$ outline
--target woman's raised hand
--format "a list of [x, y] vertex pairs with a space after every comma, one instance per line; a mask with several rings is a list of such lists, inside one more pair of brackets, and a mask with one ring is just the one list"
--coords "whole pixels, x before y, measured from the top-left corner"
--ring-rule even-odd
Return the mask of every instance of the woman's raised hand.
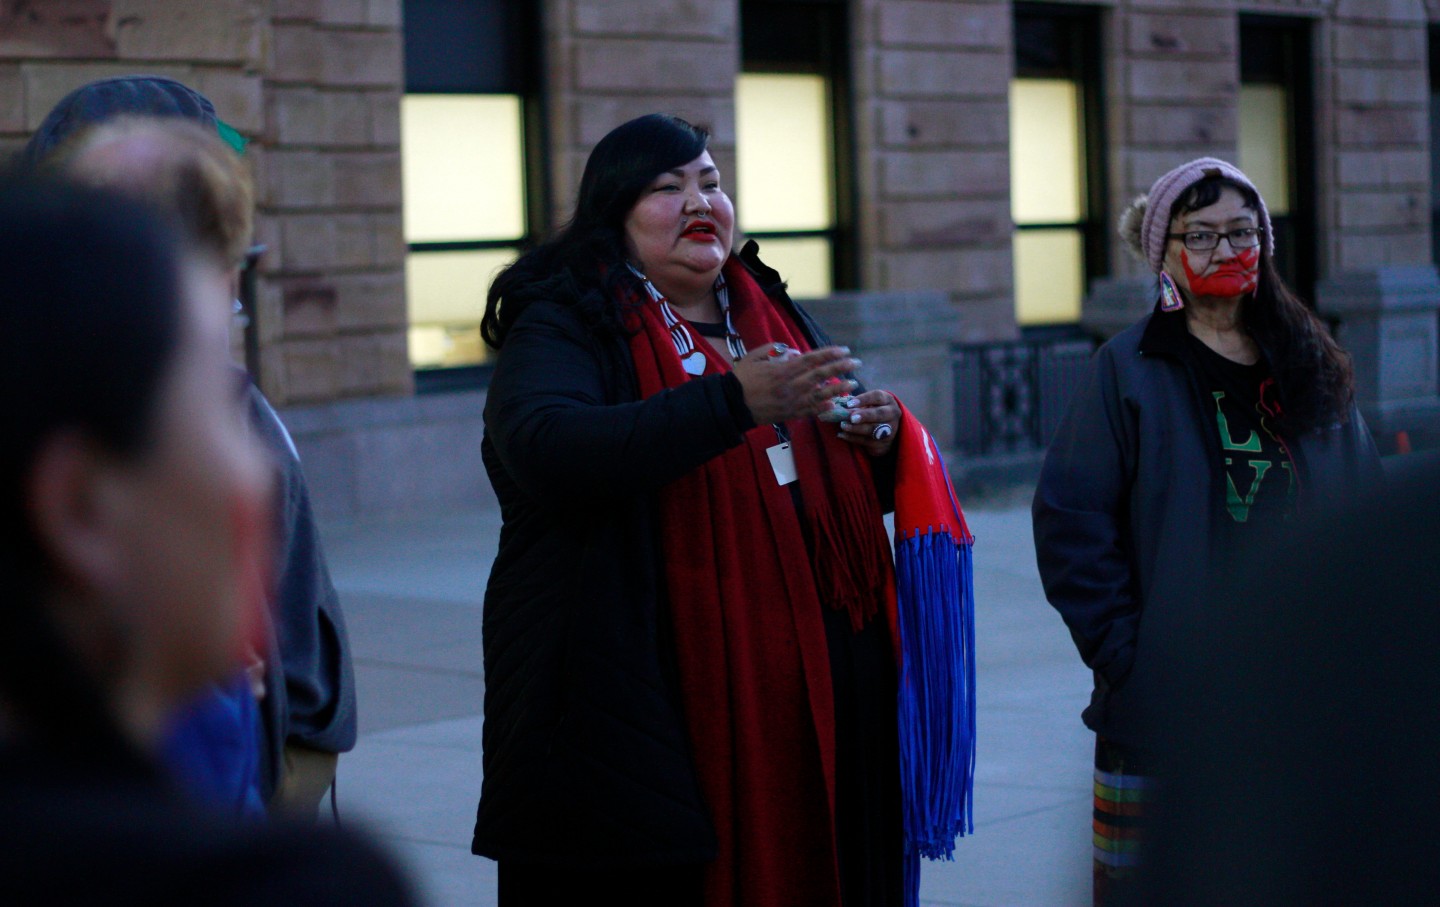
[[802, 354], [778, 344], [770, 344], [753, 351], [733, 364], [733, 370], [743, 389], [745, 402], [757, 424], [775, 423], [815, 415], [829, 409], [831, 397], [852, 392], [857, 386], [853, 381], [843, 380], [838, 384], [826, 384], [831, 378], [837, 378], [858, 368], [861, 361], [850, 357], [847, 347], [828, 346]]
[[839, 437], [846, 442], [862, 447], [872, 458], [882, 456], [889, 452], [895, 441], [901, 428], [902, 411], [895, 397], [886, 390], [870, 390], [853, 399], [849, 419], [839, 424]]

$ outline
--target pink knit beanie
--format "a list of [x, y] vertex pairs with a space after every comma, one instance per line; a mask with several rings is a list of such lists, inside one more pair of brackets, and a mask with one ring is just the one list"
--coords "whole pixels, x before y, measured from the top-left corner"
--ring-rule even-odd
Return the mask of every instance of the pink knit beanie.
[[1219, 159], [1206, 157], [1188, 162], [1164, 174], [1154, 183], [1146, 197], [1145, 209], [1140, 229], [1139, 238], [1144, 257], [1154, 273], [1159, 274], [1162, 270], [1171, 210], [1175, 202], [1190, 186], [1207, 177], [1224, 177], [1253, 191], [1258, 201], [1257, 216], [1262, 238], [1262, 254], [1274, 255], [1274, 237], [1270, 218], [1263, 199], [1251, 180], [1235, 166]]

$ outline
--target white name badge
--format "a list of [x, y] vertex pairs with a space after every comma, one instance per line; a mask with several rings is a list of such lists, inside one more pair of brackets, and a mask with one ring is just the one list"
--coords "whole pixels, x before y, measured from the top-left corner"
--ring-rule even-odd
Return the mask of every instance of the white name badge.
[[778, 484], [783, 486], [796, 481], [798, 477], [794, 456], [790, 443], [784, 442], [768, 448], [767, 453]]

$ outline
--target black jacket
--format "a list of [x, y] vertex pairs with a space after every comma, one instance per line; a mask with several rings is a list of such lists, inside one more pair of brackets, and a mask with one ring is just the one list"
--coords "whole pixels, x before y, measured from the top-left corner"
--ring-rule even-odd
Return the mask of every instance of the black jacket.
[[[1048, 599], [1062, 615], [1087, 666], [1095, 672], [1095, 690], [1083, 717], [1088, 727], [1118, 742], [1141, 746], [1166, 704], [1156, 690], [1166, 678], [1165, 652], [1207, 619], [1204, 590], [1217, 571], [1226, 570], [1230, 554], [1221, 543], [1223, 504], [1220, 443], [1212, 419], [1208, 418], [1185, 339], [1184, 314], [1157, 311], [1100, 347], [1046, 454], [1032, 508], [1038, 566]], [[1353, 498], [1379, 482], [1379, 458], [1362, 417], [1352, 406], [1348, 421], [1286, 439], [1301, 480], [1301, 511]]]
[[[734, 374], [702, 377], [641, 400], [626, 336], [592, 326], [577, 305], [541, 298], [530, 301], [508, 332], [490, 383], [485, 410], [484, 463], [502, 509], [502, 535], [484, 600], [483, 637], [485, 677], [484, 778], [471, 850], [496, 859], [588, 865], [695, 863], [713, 859], [717, 845], [696, 780], [674, 677], [657, 508], [658, 489], [739, 443], [754, 425]], [[752, 243], [741, 257], [773, 300], [792, 311], [813, 344], [828, 343], [813, 321], [789, 301], [774, 272], [755, 261]]]
[[267, 798], [273, 794], [283, 770], [283, 750], [287, 743], [338, 754], [353, 749], [357, 736], [356, 690], [348, 635], [338, 595], [329, 573], [300, 460], [287, 430], [259, 389], [247, 377], [246, 386], [251, 424], [270, 455], [276, 471], [276, 586], [271, 604], [272, 625], [272, 656], [266, 660], [266, 697], [260, 701], [265, 752], [262, 764], [262, 793]]

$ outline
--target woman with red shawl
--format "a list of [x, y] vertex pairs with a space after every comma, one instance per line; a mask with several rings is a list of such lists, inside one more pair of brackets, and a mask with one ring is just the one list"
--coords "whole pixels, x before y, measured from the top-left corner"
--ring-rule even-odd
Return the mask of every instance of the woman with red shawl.
[[500, 904], [551, 904], [604, 892], [634, 905], [899, 905], [903, 886], [895, 647], [886, 604], [895, 577], [882, 518], [893, 492], [893, 445], [904, 428], [900, 406], [886, 390], [861, 390], [851, 376], [858, 364], [789, 299], [777, 274], [757, 261], [754, 243], [732, 255], [734, 212], [702, 130], [671, 116], [647, 115], [616, 128], [597, 145], [586, 164], [574, 218], [555, 238], [525, 254], [494, 281], [482, 327], [498, 354], [485, 409], [484, 457], [505, 521], [485, 600], [484, 780], [473, 841], [473, 852], [499, 860]]

